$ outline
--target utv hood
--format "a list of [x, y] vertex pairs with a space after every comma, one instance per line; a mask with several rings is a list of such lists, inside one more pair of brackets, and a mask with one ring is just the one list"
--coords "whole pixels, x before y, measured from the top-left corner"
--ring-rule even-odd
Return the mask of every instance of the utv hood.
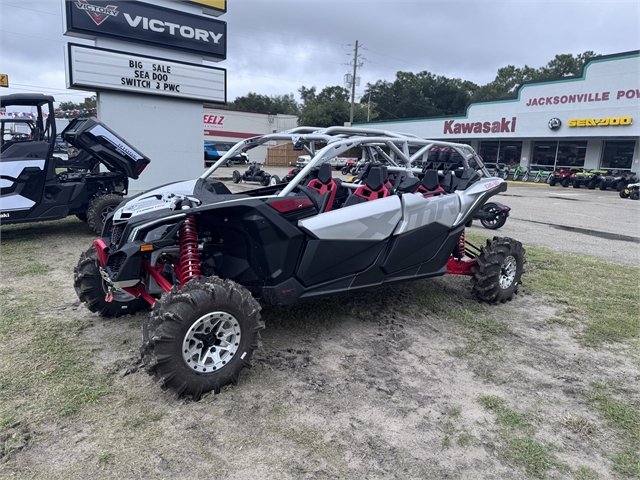
[[148, 216], [149, 214], [160, 215], [164, 215], [168, 211], [175, 210], [178, 202], [186, 198], [193, 194], [195, 186], [198, 180], [196, 179], [168, 184], [145, 192], [128, 199], [125, 203], [121, 204], [118, 209], [114, 212], [113, 220], [116, 224], [122, 221], [127, 221], [135, 217]]
[[76, 148], [87, 151], [101, 162], [109, 171], [119, 173], [136, 180], [151, 160], [136, 149], [95, 118], [76, 118], [70, 122], [61, 134], [62, 138]]

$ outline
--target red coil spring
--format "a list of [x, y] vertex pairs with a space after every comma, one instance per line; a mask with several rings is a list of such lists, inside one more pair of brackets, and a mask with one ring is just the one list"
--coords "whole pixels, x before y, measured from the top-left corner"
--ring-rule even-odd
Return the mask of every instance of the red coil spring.
[[180, 260], [179, 279], [181, 284], [184, 285], [190, 280], [201, 276], [200, 261], [198, 250], [198, 241], [195, 218], [192, 216], [188, 216], [182, 225], [179, 232], [180, 244]]
[[465, 230], [463, 229], [459, 238], [458, 243], [458, 247], [459, 257], [462, 258], [465, 254], [466, 243], [465, 238]]

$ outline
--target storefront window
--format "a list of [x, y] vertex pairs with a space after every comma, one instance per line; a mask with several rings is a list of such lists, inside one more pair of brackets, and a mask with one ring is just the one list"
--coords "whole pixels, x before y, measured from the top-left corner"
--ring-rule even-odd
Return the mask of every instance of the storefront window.
[[522, 150], [522, 142], [492, 141], [484, 141], [480, 143], [478, 153], [482, 158], [485, 165], [492, 166], [498, 164], [513, 166], [519, 164]]
[[505, 164], [509, 166], [514, 166], [519, 164], [521, 159], [522, 142], [509, 142], [501, 141], [500, 144], [499, 159], [499, 163]]
[[556, 161], [556, 167], [582, 167], [584, 166], [587, 147], [587, 141], [559, 141], [558, 150]]
[[533, 143], [531, 162], [531, 167], [554, 167], [556, 157], [558, 142], [556, 141], [550, 142], [538, 141]]
[[632, 165], [632, 160], [636, 141], [605, 141], [600, 167], [604, 169], [630, 169]]
[[497, 164], [498, 155], [499, 147], [499, 141], [482, 141], [479, 146], [478, 153], [481, 157], [485, 165], [493, 165]]

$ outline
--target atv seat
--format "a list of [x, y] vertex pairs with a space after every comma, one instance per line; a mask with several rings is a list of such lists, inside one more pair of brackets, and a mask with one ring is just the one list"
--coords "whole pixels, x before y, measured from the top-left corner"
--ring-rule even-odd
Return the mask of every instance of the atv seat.
[[415, 190], [414, 193], [421, 193], [426, 198], [432, 197], [432, 196], [445, 194], [445, 191], [439, 183], [439, 178], [437, 170], [426, 170], [421, 182]]
[[[331, 210], [334, 202], [339, 185], [336, 182], [332, 177], [331, 170], [331, 166], [328, 162], [321, 165], [316, 177], [317, 178], [313, 178], [307, 182], [306, 186], [323, 196], [322, 206], [322, 210], [318, 210], [321, 212], [327, 212]], [[325, 200], [324, 196], [328, 197]]]

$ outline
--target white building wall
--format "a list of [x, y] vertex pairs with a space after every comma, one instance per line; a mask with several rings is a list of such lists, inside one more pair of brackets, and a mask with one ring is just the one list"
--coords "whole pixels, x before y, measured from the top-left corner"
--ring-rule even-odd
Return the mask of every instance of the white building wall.
[[[599, 162], [604, 139], [636, 141], [632, 170], [640, 171], [638, 140], [640, 136], [640, 52], [630, 52], [600, 58], [596, 57], [585, 67], [581, 76], [551, 81], [526, 84], [520, 87], [516, 98], [471, 104], [464, 115], [447, 117], [375, 122], [357, 125], [416, 134], [420, 137], [451, 141], [524, 140], [520, 163], [524, 166], [528, 165], [531, 157], [531, 140], [550, 140], [589, 139], [585, 168], [596, 168]], [[576, 126], [570, 127], [572, 119], [626, 118], [627, 125]], [[559, 118], [562, 124], [559, 129], [553, 130], [548, 126], [551, 118]]]
[[[248, 138], [277, 132], [297, 127], [297, 116], [261, 113], [215, 108], [205, 106], [203, 111], [204, 141], [213, 141], [236, 142]], [[251, 161], [264, 163], [267, 156], [267, 148], [272, 145], [265, 144], [250, 150], [248, 154]]]

